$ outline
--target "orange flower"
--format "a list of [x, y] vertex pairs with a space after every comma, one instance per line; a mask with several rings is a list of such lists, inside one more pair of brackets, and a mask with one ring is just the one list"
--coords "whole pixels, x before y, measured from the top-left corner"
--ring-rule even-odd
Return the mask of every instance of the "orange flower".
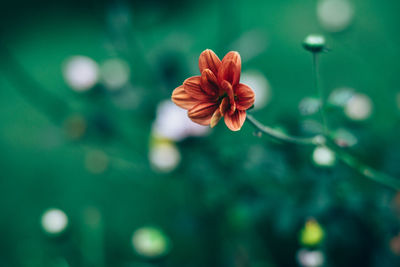
[[199, 124], [214, 127], [223, 116], [226, 125], [230, 130], [235, 131], [240, 130], [246, 118], [246, 110], [250, 108], [254, 103], [254, 93], [251, 88], [243, 84], [239, 83], [241, 68], [241, 59], [239, 53], [231, 51], [223, 58], [222, 62], [212, 50], [207, 49], [200, 54], [199, 61], [199, 68], [202, 76], [196, 76], [186, 79], [182, 85], [178, 87], [173, 91], [171, 99], [177, 105], [187, 110], [189, 118], [193, 121]]

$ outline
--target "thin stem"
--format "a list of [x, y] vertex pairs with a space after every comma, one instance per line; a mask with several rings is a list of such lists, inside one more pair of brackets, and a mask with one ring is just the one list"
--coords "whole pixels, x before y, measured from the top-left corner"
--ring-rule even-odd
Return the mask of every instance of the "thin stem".
[[317, 91], [321, 102], [320, 109], [321, 118], [323, 126], [323, 134], [327, 137], [329, 132], [328, 128], [326, 116], [325, 112], [325, 108], [326, 104], [324, 92], [319, 84], [319, 75], [318, 52], [314, 52], [312, 53], [313, 57], [313, 61], [312, 66], [314, 85], [315, 90]]
[[365, 177], [392, 188], [398, 190], [400, 189], [400, 179], [390, 176], [371, 167], [363, 163], [353, 156], [348, 153], [344, 151], [332, 141], [330, 141], [328, 147], [333, 150], [339, 159], [344, 163], [358, 172]]
[[350, 167], [358, 172], [365, 177], [382, 184], [392, 188], [396, 190], [400, 190], [400, 179], [390, 176], [375, 169], [365, 164], [360, 162], [360, 161], [337, 145], [335, 142], [327, 137], [321, 135], [317, 135], [313, 137], [308, 138], [296, 137], [291, 136], [275, 130], [269, 127], [264, 125], [258, 121], [251, 115], [248, 113], [246, 119], [258, 130], [262, 132], [271, 138], [278, 141], [283, 142], [302, 145], [321, 146], [325, 146], [329, 148], [334, 151], [338, 159]]
[[260, 131], [264, 133], [275, 140], [279, 141], [284, 142], [303, 145], [321, 145], [325, 143], [325, 139], [323, 136], [319, 135], [313, 137], [307, 138], [298, 137], [294, 137], [273, 129], [269, 127], [262, 124], [258, 121], [251, 115], [247, 113], [247, 120], [256, 128]]

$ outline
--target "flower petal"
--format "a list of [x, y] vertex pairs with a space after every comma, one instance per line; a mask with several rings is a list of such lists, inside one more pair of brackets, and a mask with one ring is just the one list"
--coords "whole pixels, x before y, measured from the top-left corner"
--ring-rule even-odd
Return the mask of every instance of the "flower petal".
[[241, 65], [241, 59], [239, 53], [234, 51], [232, 51], [225, 55], [225, 56], [222, 61], [222, 63], [218, 73], [218, 79], [220, 83], [225, 80], [227, 81], [234, 87], [238, 84], [240, 79]]
[[235, 101], [234, 94], [232, 86], [228, 81], [224, 80], [221, 85], [222, 89], [227, 93], [229, 100], [229, 104], [230, 114], [234, 114], [233, 113], [236, 109], [236, 105]]
[[192, 97], [184, 90], [184, 86], [182, 85], [181, 85], [174, 90], [172, 94], [171, 99], [176, 105], [184, 109], [188, 110], [192, 108], [195, 105], [199, 103], [199, 100], [196, 99]]
[[240, 83], [235, 89], [236, 99], [236, 108], [240, 110], [246, 110], [250, 108], [254, 103], [255, 99], [255, 95], [253, 90], [248, 86]]
[[204, 91], [209, 95], [212, 96], [218, 96], [219, 94], [218, 80], [217, 79], [213, 72], [209, 69], [204, 69], [202, 73], [200, 83], [203, 90]]
[[211, 120], [210, 121], [210, 127], [212, 128], [216, 126], [222, 117], [222, 113], [221, 113], [219, 108], [217, 108], [212, 116]]
[[195, 76], [187, 79], [183, 82], [184, 89], [190, 96], [196, 99], [203, 101], [208, 101], [212, 99], [213, 97], [209, 95], [202, 89], [201, 84], [201, 76]]
[[201, 73], [206, 69], [210, 69], [216, 76], [221, 65], [221, 61], [218, 57], [212, 50], [208, 49], [206, 49], [206, 50], [202, 52], [199, 58], [199, 68]]
[[246, 118], [246, 112], [241, 110], [237, 110], [231, 115], [228, 113], [225, 114], [224, 119], [225, 123], [230, 130], [235, 131], [239, 131], [244, 123], [244, 122]]
[[215, 111], [218, 107], [218, 104], [213, 102], [203, 102], [198, 104], [193, 107], [188, 111], [188, 115], [191, 120], [199, 124], [204, 125], [209, 125], [212, 117]]
[[225, 96], [222, 100], [221, 105], [220, 103], [219, 109], [222, 115], [224, 116], [227, 111], [229, 111], [230, 107], [229, 103], [229, 99], [226, 97]]

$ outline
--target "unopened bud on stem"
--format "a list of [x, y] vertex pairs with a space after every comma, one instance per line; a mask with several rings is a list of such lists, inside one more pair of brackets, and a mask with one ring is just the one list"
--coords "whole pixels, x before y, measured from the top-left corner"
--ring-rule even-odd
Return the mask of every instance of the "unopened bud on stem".
[[311, 52], [316, 53], [324, 51], [326, 47], [325, 46], [325, 39], [322, 35], [312, 34], [306, 37], [303, 43], [303, 47], [307, 50]]

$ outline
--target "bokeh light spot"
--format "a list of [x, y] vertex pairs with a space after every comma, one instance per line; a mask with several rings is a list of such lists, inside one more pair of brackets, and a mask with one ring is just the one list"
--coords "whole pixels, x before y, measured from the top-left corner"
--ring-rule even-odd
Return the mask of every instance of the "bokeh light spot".
[[345, 113], [350, 119], [358, 121], [364, 120], [370, 117], [370, 116], [372, 112], [372, 102], [370, 98], [366, 95], [362, 94], [355, 94], [347, 103], [345, 107]]
[[314, 219], [310, 219], [306, 221], [306, 223], [304, 227], [301, 231], [300, 237], [300, 241], [303, 245], [307, 245], [312, 246], [318, 244], [323, 240], [324, 236], [324, 231], [320, 224]]
[[85, 133], [87, 128], [87, 123], [84, 117], [80, 115], [72, 115], [65, 120], [64, 125], [64, 129], [67, 136], [72, 139], [78, 139], [82, 137]]
[[132, 240], [133, 248], [139, 255], [151, 258], [158, 257], [162, 256], [169, 252], [170, 248], [170, 242], [168, 238], [160, 229], [153, 227], [143, 227], [136, 230], [133, 235]]
[[336, 144], [342, 147], [350, 147], [356, 145], [358, 142], [358, 140], [356, 136], [347, 130], [342, 128], [340, 128], [333, 133], [335, 140]]
[[123, 60], [118, 58], [110, 59], [105, 61], [101, 64], [100, 69], [101, 80], [107, 89], [112, 90], [117, 90], [121, 88], [127, 84], [129, 80], [130, 76], [130, 68], [127, 62]]
[[297, 254], [297, 258], [298, 262], [301, 266], [308, 267], [315, 267], [322, 266], [324, 262], [325, 258], [323, 253], [322, 252], [317, 250], [313, 251], [312, 251], [305, 249], [300, 249]]
[[108, 155], [104, 152], [100, 150], [91, 150], [86, 153], [85, 158], [85, 166], [86, 168], [90, 173], [97, 174], [103, 173], [108, 168], [109, 164], [109, 159]]
[[315, 148], [312, 155], [312, 158], [315, 164], [319, 166], [326, 167], [331, 166], [335, 164], [336, 158], [335, 154], [332, 150], [327, 147], [323, 146], [319, 146]]
[[317, 13], [318, 19], [322, 27], [327, 30], [333, 32], [339, 32], [345, 30], [351, 23], [353, 19], [354, 14], [354, 10], [352, 5], [346, 0], [319, 0], [317, 7]]
[[306, 97], [301, 100], [299, 104], [299, 110], [302, 115], [311, 115], [317, 113], [321, 105], [321, 101], [319, 99], [310, 97]]
[[162, 141], [156, 141], [151, 144], [149, 154], [149, 158], [151, 163], [155, 170], [162, 172], [169, 172], [175, 169], [179, 163], [181, 159], [180, 153], [175, 144], [166, 140]]
[[393, 237], [390, 241], [390, 248], [393, 254], [400, 256], [400, 232], [399, 234]]
[[176, 106], [173, 102], [169, 100], [165, 100], [160, 103], [157, 108], [156, 119], [154, 123], [153, 122], [152, 133], [156, 138], [164, 138], [175, 141], [180, 141], [190, 136], [202, 136], [207, 134], [211, 129], [207, 126], [203, 126], [195, 123], [190, 120], [187, 115], [187, 111], [183, 109]]
[[58, 209], [49, 209], [42, 215], [41, 220], [41, 224], [44, 230], [45, 231], [50, 234], [58, 234], [64, 231], [68, 224], [68, 218], [67, 216], [62, 210]]
[[268, 80], [261, 72], [252, 70], [254, 71], [249, 71], [242, 73], [240, 82], [247, 85], [251, 88], [252, 88], [255, 94], [255, 98], [254, 109], [260, 109], [265, 107], [269, 102], [271, 98], [271, 88], [270, 84]]
[[97, 83], [99, 76], [99, 71], [98, 64], [92, 59], [88, 57], [84, 56], [74, 56], [68, 59], [67, 59], [64, 65], [63, 70], [63, 75], [66, 83], [75, 91], [81, 92], [86, 91], [90, 89]]
[[347, 103], [354, 95], [355, 93], [353, 88], [343, 87], [339, 87], [341, 88], [334, 89], [330, 95], [329, 96], [328, 100], [329, 104], [340, 107], [344, 107]]

